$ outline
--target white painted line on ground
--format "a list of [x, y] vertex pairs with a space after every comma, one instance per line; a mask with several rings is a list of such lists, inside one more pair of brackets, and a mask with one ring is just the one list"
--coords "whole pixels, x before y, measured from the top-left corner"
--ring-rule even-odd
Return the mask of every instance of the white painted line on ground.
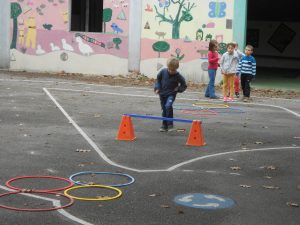
[[[109, 95], [124, 96], [133, 97], [152, 98], [158, 98], [158, 96], [154, 95], [145, 95], [129, 94], [125, 94], [113, 92], [107, 92], [93, 91], [79, 90], [60, 88], [48, 88], [48, 90], [66, 91], [73, 92], [81, 92], [97, 94], [104, 94]], [[260, 106], [271, 107], [283, 110], [297, 117], [300, 117], [300, 114], [284, 107], [269, 104], [253, 103], [236, 102], [232, 102], [232, 104], [252, 105], [256, 105]], [[182, 98], [178, 97], [177, 99], [181, 100], [192, 101], [199, 101], [199, 99], [191, 98]]]
[[119, 164], [114, 162], [107, 157], [94, 142], [94, 141], [89, 138], [89, 137], [77, 124], [69, 115], [63, 108], [50, 93], [46, 88], [43, 88], [44, 91], [48, 96], [60, 110], [68, 120], [83, 137], [98, 154], [104, 161], [113, 166], [128, 170], [138, 172], [158, 172], [167, 171], [165, 170], [141, 170], [125, 166]]
[[146, 90], [152, 90], [154, 89], [143, 87], [130, 87], [117, 85], [99, 84], [84, 83], [78, 82], [73, 82], [61, 81], [57, 81], [53, 80], [53, 81], [48, 80], [42, 81], [44, 80], [30, 80], [6, 79], [0, 79], [0, 81], [5, 81], [9, 82], [11, 81], [16, 82], [20, 82], [37, 83], [51, 83], [58, 84], [56, 83], [62, 84], [79, 85], [93, 86], [100, 87], [104, 87], [121, 88], [129, 89]]
[[263, 151], [286, 150], [293, 150], [300, 149], [300, 147], [274, 147], [272, 148], [263, 148], [257, 149], [241, 150], [225, 152], [218, 153], [204, 156], [199, 157], [189, 160], [182, 162], [167, 169], [168, 171], [172, 171], [181, 167], [195, 162], [201, 160], [205, 159], [210, 158], [227, 155], [239, 153], [243, 153], [254, 152]]
[[[56, 80], [50, 81], [35, 80], [9, 79], [0, 79], [0, 81], [8, 81], [18, 82], [45, 83], [54, 83], [76, 85], [82, 85], [100, 87], [104, 87], [119, 88], [130, 89], [143, 90], [147, 90], [152, 91], [153, 89], [154, 88], [140, 87], [129, 87], [117, 85], [99, 84], [95, 84], [76, 82], [57, 81], [54, 81]], [[276, 100], [298, 101], [300, 101], [300, 99], [294, 99], [280, 98], [264, 97], [252, 96], [255, 98], [269, 99]], [[196, 94], [205, 93], [203, 92], [199, 92], [187, 91], [183, 93], [186, 94]]]
[[[63, 209], [56, 210], [65, 217], [71, 220], [72, 221], [79, 223], [77, 224], [88, 225], [95, 225], [83, 220], [72, 215]], [[22, 195], [29, 197], [38, 199], [47, 201], [52, 202], [53, 206], [56, 207], [60, 207], [61, 205], [60, 201], [58, 200], [53, 199], [45, 197], [44, 197], [37, 195], [25, 193], [19, 193]], [[4, 186], [0, 185], [0, 188], [9, 192], [16, 191]]]
[[172, 166], [167, 169], [162, 169], [144, 170], [127, 167], [120, 164], [114, 162], [108, 158], [88, 136], [75, 122], [55, 99], [46, 88], [42, 88], [45, 92], [54, 103], [61, 111], [66, 117], [69, 121], [77, 130], [87, 141], [94, 149], [104, 161], [113, 166], [114, 166], [128, 170], [138, 172], [161, 172], [172, 171], [178, 168], [196, 161], [208, 158], [216, 157], [218, 156], [231, 154], [240, 153], [259, 151], [281, 150], [289, 150], [300, 149], [300, 147], [280, 147], [266, 148], [247, 150], [239, 150], [235, 151], [218, 153], [199, 157], [189, 160], [180, 163]]

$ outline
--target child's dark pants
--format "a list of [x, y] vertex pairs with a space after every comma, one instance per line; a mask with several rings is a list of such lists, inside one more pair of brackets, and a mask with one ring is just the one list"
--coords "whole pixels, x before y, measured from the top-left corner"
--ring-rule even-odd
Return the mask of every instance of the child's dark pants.
[[253, 75], [249, 74], [241, 74], [241, 84], [243, 92], [244, 97], [250, 97], [250, 83], [253, 78]]

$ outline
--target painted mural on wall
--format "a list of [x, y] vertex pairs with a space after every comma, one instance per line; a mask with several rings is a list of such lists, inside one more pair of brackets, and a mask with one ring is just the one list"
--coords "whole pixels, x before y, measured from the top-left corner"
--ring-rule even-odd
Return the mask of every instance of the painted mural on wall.
[[[207, 58], [208, 44], [211, 39], [215, 39], [219, 42], [220, 54], [226, 51], [226, 42], [232, 41], [232, 25], [234, 0], [143, 0], [143, 16], [142, 47], [141, 56], [143, 61], [148, 63], [152, 60], [164, 58], [165, 59], [171, 56], [176, 57], [183, 63], [191, 62], [197, 60], [199, 64], [201, 59]], [[159, 62], [156, 67], [157, 71], [163, 66], [160, 60], [155, 60]], [[144, 64], [144, 72], [147, 69]]]
[[108, 55], [117, 56], [117, 57], [127, 59], [128, 55], [128, 19], [129, 13], [128, 6], [129, 0], [103, 0], [103, 33], [75, 32], [69, 30], [70, 24], [69, 17], [70, 12], [69, 6], [70, 0], [41, 0], [37, 1], [31, 0], [11, 0], [11, 50], [15, 49], [25, 55], [40, 56], [51, 54], [55, 52], [59, 53], [59, 58], [67, 62], [69, 54], [75, 54], [79, 56]]

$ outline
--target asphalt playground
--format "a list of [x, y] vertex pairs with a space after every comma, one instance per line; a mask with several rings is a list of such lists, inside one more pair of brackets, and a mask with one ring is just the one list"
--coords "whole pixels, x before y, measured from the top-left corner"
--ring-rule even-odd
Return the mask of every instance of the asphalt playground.
[[[175, 123], [175, 130], [165, 133], [159, 133], [161, 121], [149, 119], [132, 118], [136, 139], [132, 141], [117, 141], [116, 137], [123, 114], [135, 114], [149, 116], [161, 116], [159, 101], [152, 89], [139, 87], [125, 87], [49, 78], [27, 78], [0, 73], [0, 225], [201, 225], [300, 225], [300, 99], [280, 99], [253, 97], [253, 102], [245, 103], [239, 101], [227, 104], [217, 100], [209, 101], [203, 98], [203, 93], [187, 91], [186, 93], [178, 95], [174, 107], [174, 117], [191, 120], [200, 120], [206, 145], [200, 147], [186, 145], [191, 123]], [[109, 201], [106, 197], [118, 194], [115, 190], [92, 187], [69, 190], [72, 195], [84, 199], [97, 199], [97, 201], [75, 200], [72, 206], [63, 209], [38, 212], [19, 211], [2, 208], [4, 206], [26, 209], [30, 208], [47, 209], [67, 204], [70, 200], [60, 195], [47, 193], [14, 194], [2, 195], [14, 191], [6, 185], [9, 180], [20, 177], [9, 184], [24, 190], [51, 190], [67, 186], [69, 181], [46, 178], [24, 178], [24, 176], [51, 176], [64, 178], [68, 180], [71, 175], [87, 171], [92, 172], [76, 176], [76, 180], [86, 184], [103, 185], [125, 184], [133, 180], [113, 173], [127, 174], [135, 180], [132, 184], [118, 187], [123, 194], [118, 198]]]

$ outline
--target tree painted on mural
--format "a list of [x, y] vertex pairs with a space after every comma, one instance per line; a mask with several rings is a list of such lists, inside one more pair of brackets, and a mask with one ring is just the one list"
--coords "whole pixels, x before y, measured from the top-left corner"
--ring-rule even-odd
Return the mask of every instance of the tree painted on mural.
[[170, 6], [178, 7], [177, 10], [176, 15], [166, 15], [166, 11], [164, 7], [163, 12], [159, 12], [158, 8], [154, 5], [157, 16], [155, 17], [160, 19], [159, 24], [163, 22], [170, 23], [172, 26], [172, 39], [179, 39], [180, 37], [180, 27], [182, 22], [188, 22], [193, 20], [193, 16], [191, 14], [191, 10], [195, 7], [196, 7], [195, 3], [192, 4], [186, 0], [171, 0], [171, 2]]
[[222, 42], [223, 43], [219, 43], [218, 46], [218, 53], [222, 55], [227, 51], [227, 44]]
[[11, 4], [11, 19], [13, 19], [13, 31], [12, 40], [10, 48], [12, 49], [16, 49], [17, 38], [18, 26], [18, 18], [21, 13], [22, 13], [22, 9], [19, 3], [15, 2], [14, 2], [12, 3]]
[[160, 58], [160, 54], [161, 52], [165, 52], [169, 50], [170, 48], [170, 47], [169, 43], [168, 43], [164, 41], [157, 41], [159, 42], [155, 42], [152, 46], [152, 49], [157, 52], [158, 52], [158, 58]]
[[112, 9], [110, 8], [107, 8], [103, 9], [103, 27], [105, 33], [106, 31], [106, 23], [111, 21], [112, 15]]
[[119, 45], [123, 42], [122, 41], [120, 38], [113, 38], [113, 43], [115, 44], [115, 48], [118, 49], [120, 49]]

